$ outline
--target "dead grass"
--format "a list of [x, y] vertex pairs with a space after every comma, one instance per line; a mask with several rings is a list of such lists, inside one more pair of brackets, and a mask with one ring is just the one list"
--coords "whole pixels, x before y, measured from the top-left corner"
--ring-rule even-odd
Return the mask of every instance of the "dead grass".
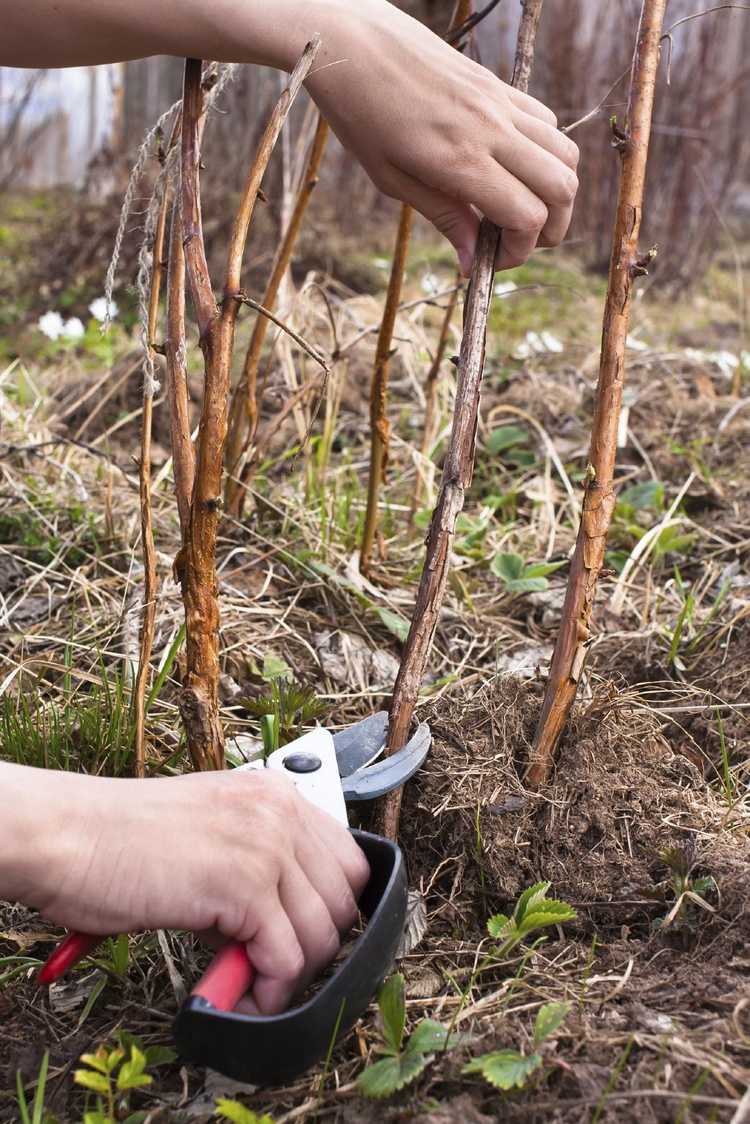
[[[574, 538], [598, 342], [599, 297], [571, 260], [545, 256], [533, 294], [514, 328], [490, 341], [476, 477], [456, 543], [451, 589], [440, 621], [424, 706], [436, 739], [428, 765], [406, 793], [403, 838], [414, 886], [421, 888], [428, 915], [427, 935], [404, 960], [409, 1016], [457, 1020], [471, 1045], [438, 1060], [413, 1087], [382, 1106], [364, 1103], [352, 1084], [376, 1038], [371, 1014], [337, 1050], [328, 1076], [309, 1075], [288, 1089], [242, 1094], [247, 1103], [284, 1120], [545, 1121], [731, 1121], [750, 1076], [748, 1009], [748, 706], [750, 490], [745, 467], [750, 411], [732, 398], [712, 341], [699, 356], [676, 343], [673, 309], [662, 317], [652, 293], [639, 307], [635, 331], [647, 348], [629, 351], [629, 432], [620, 456], [619, 482], [663, 484], [663, 503], [617, 517], [612, 543], [618, 557], [598, 603], [588, 671], [552, 787], [538, 798], [519, 783], [541, 697], [541, 679], [559, 618], [564, 566], [543, 592], [512, 596], [487, 565], [496, 553], [518, 552], [526, 561], [565, 560]], [[411, 264], [391, 384], [392, 460], [373, 584], [359, 577], [355, 553], [365, 503], [367, 388], [381, 301], [316, 275], [303, 283], [289, 314], [297, 328], [337, 359], [323, 401], [273, 422], [289, 394], [292, 367], [300, 385], [318, 374], [274, 341], [266, 366], [266, 446], [245, 520], [223, 523], [220, 553], [225, 718], [230, 728], [256, 730], [232, 701], [262, 688], [258, 670], [269, 651], [283, 658], [328, 702], [333, 725], [345, 724], [381, 704], [390, 689], [400, 645], [390, 613], [408, 619], [422, 555], [422, 527], [410, 525], [411, 500], [418, 464], [424, 376], [440, 322], [441, 292], [451, 284], [452, 270], [426, 253]], [[70, 359], [0, 374], [3, 422], [0, 497], [0, 704], [36, 693], [44, 707], [66, 709], [114, 674], [132, 680], [140, 588], [137, 473], [131, 459], [139, 407], [136, 374], [90, 419], [91, 406], [111, 379]], [[80, 1053], [122, 1026], [150, 1040], [167, 1041], [175, 1000], [154, 935], [133, 939], [127, 977], [111, 981], [79, 1026], [95, 976], [86, 968], [48, 1005], [14, 956], [40, 957], [50, 948], [44, 922], [16, 906], [0, 912], [0, 1120], [16, 1120], [14, 1071], [33, 1081], [44, 1047], [51, 1050], [50, 1108], [62, 1122], [81, 1119], [70, 1076]], [[488, 917], [542, 877], [578, 909], [578, 921], [550, 937], [516, 978], [519, 962], [474, 976]], [[537, 1085], [508, 1097], [459, 1072], [465, 1058], [498, 1046], [526, 1047], [536, 1008], [553, 998], [574, 1003]], [[153, 664], [165, 661], [177, 637], [181, 603], [170, 572], [179, 537], [165, 445], [156, 436], [154, 515], [160, 582]], [[154, 1121], [207, 1120], [227, 1081], [174, 1066], [162, 1071], [144, 1102]], [[148, 713], [149, 769], [166, 772], [186, 767], [176, 705], [180, 656]], [[654, 927], [674, 903], [660, 851], [689, 846], [698, 875], [711, 874], [717, 890], [681, 924]], [[688, 480], [676, 527], [688, 542], [675, 552], [633, 557], [640, 533], [658, 525]], [[554, 305], [562, 350], [510, 355], [550, 318], [552, 285], [583, 296]], [[199, 955], [191, 940], [174, 934], [169, 944], [178, 975], [189, 982]], [[441, 387], [442, 427], [432, 462], [439, 465], [453, 393], [453, 369], [448, 363]], [[491, 454], [494, 430], [519, 425], [524, 438], [512, 448]], [[108, 770], [108, 758], [78, 743], [73, 767]], [[502, 298], [503, 322], [512, 325], [512, 292]], [[623, 582], [613, 570], [630, 556], [632, 567]], [[674, 640], [689, 589], [694, 601]]]

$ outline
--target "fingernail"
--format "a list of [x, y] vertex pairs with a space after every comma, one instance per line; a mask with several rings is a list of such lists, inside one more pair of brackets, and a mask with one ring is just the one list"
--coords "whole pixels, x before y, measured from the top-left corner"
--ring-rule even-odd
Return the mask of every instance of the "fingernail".
[[471, 249], [463, 248], [457, 251], [458, 253], [459, 265], [461, 272], [464, 277], [469, 277], [472, 268], [473, 260], [473, 253]]

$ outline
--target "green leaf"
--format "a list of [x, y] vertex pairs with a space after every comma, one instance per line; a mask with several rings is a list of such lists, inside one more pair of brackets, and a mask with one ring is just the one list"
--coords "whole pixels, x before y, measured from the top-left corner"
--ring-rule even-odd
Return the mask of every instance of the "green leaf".
[[380, 1098], [388, 1096], [413, 1081], [424, 1069], [431, 1059], [429, 1055], [414, 1053], [408, 1053], [398, 1056], [386, 1057], [366, 1068], [357, 1078], [357, 1087], [362, 1094], [370, 1098]]
[[541, 1007], [537, 1014], [534, 1030], [534, 1043], [537, 1047], [555, 1032], [569, 1014], [572, 1006], [571, 1002], [551, 1002]]
[[[102, 971], [94, 982], [92, 987], [77, 1023], [77, 1029], [80, 1029], [92, 1011], [99, 997], [107, 985], [108, 979], [107, 975]], [[109, 1068], [108, 1072], [115, 1067], [120, 1058], [111, 1064], [111, 1057], [108, 1061]]]
[[117, 1089], [122, 1090], [138, 1087], [152, 1083], [153, 1077], [144, 1073], [146, 1061], [144, 1054], [137, 1046], [132, 1045], [130, 1058], [124, 1062], [118, 1074], [117, 1081]]
[[522, 576], [525, 564], [523, 558], [519, 555], [512, 553], [501, 553], [494, 556], [490, 564], [490, 569], [493, 574], [505, 582], [518, 579]]
[[110, 1072], [110, 1067], [108, 1063], [108, 1056], [106, 1050], [100, 1050], [95, 1054], [87, 1053], [81, 1054], [80, 1061], [99, 1072], [107, 1076]]
[[528, 467], [536, 463], [536, 455], [532, 452], [528, 450], [519, 448], [514, 448], [507, 454], [507, 459], [510, 463], [520, 467]]
[[220, 1116], [237, 1124], [273, 1124], [272, 1118], [267, 1113], [260, 1116], [237, 1101], [226, 1098], [219, 1098], [216, 1102], [216, 1115]]
[[405, 1021], [404, 977], [396, 972], [382, 986], [378, 995], [378, 1003], [383, 1024], [383, 1036], [387, 1045], [396, 1053], [400, 1051], [403, 1040]]
[[494, 1086], [502, 1090], [509, 1090], [514, 1087], [523, 1088], [530, 1075], [542, 1065], [542, 1058], [537, 1053], [526, 1057], [513, 1050], [504, 1050], [487, 1054], [468, 1063], [463, 1069], [463, 1073], [479, 1073]]
[[409, 632], [410, 625], [408, 621], [400, 615], [385, 607], [379, 606], [376, 611], [382, 622], [390, 632], [396, 636], [400, 641], [405, 642]]
[[20, 1070], [16, 1070], [16, 1087], [18, 1108], [21, 1116], [21, 1124], [31, 1124], [31, 1120], [29, 1114], [28, 1105], [24, 1091], [23, 1082]]
[[90, 1070], [77, 1070], [74, 1074], [74, 1082], [83, 1087], [103, 1095], [107, 1095], [110, 1087], [108, 1078], [102, 1074], [94, 1072]]
[[177, 1058], [177, 1054], [175, 1050], [170, 1047], [156, 1044], [145, 1048], [146, 1066], [152, 1068], [171, 1063]]
[[102, 1110], [98, 1110], [94, 1111], [88, 1111], [84, 1113], [83, 1120], [83, 1124], [111, 1124], [111, 1120]]
[[531, 564], [525, 567], [523, 574], [524, 578], [543, 577], [556, 571], [566, 564], [566, 560], [556, 562]]
[[279, 719], [277, 714], [267, 713], [260, 717], [260, 729], [264, 752], [266, 756], [272, 753], [279, 748]]
[[551, 884], [549, 881], [541, 881], [526, 889], [520, 896], [515, 907], [513, 917], [518, 922], [521, 922], [528, 908], [534, 906], [544, 899], [547, 892]]
[[490, 935], [495, 938], [500, 938], [505, 936], [511, 924], [511, 918], [504, 914], [496, 914], [487, 920], [487, 929]]
[[497, 454], [516, 445], [525, 444], [528, 440], [528, 432], [523, 428], [516, 425], [507, 425], [494, 430], [489, 434], [486, 443], [486, 449], [491, 454]]
[[262, 677], [269, 682], [278, 679], [291, 679], [293, 675], [291, 668], [284, 659], [273, 654], [265, 654], [263, 663]]
[[433, 1019], [423, 1019], [417, 1026], [410, 1037], [405, 1052], [407, 1054], [425, 1054], [448, 1049], [457, 1045], [461, 1041], [461, 1036], [457, 1034], [451, 1034], [448, 1028]]
[[549, 903], [554, 907], [548, 910], [546, 901], [540, 907], [525, 915], [519, 926], [520, 935], [525, 936], [539, 929], [556, 925], [575, 919], [577, 915], [575, 911], [565, 903], [559, 902]]
[[121, 934], [113, 939], [111, 937], [109, 942], [112, 967], [115, 973], [120, 976], [124, 976], [127, 970], [129, 959], [129, 941], [128, 934]]
[[522, 578], [506, 581], [506, 588], [508, 592], [516, 594], [531, 592], [537, 592], [546, 590], [549, 584], [546, 578], [542, 577], [522, 577]]
[[49, 1061], [49, 1050], [44, 1053], [38, 1073], [37, 1083], [32, 1110], [32, 1119], [31, 1124], [42, 1124], [44, 1112], [44, 1103]]
[[660, 482], [651, 480], [646, 482], [633, 485], [623, 490], [618, 497], [618, 502], [629, 505], [636, 510], [646, 510], [650, 509], [658, 511], [663, 510], [664, 492], [664, 485]]

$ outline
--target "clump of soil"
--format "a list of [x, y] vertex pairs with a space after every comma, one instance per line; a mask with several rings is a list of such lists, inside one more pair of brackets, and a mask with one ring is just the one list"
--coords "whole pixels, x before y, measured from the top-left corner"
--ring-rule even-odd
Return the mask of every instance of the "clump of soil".
[[658, 887], [669, 879], [670, 869], [661, 856], [668, 847], [685, 850], [696, 876], [711, 875], [718, 887], [711, 924], [718, 928], [731, 924], [734, 941], [750, 938], [750, 913], [746, 907], [750, 846], [745, 818], [706, 782], [696, 764], [672, 748], [647, 710], [627, 708], [627, 702], [604, 687], [575, 716], [561, 746], [553, 783], [540, 795], [526, 791], [520, 779], [530, 751], [540, 700], [538, 687], [507, 678], [495, 680], [474, 697], [438, 703], [428, 716], [434, 735], [433, 748], [420, 784], [407, 793], [403, 825], [415, 872], [433, 871], [437, 860], [461, 847], [472, 857], [477, 879], [481, 871], [482, 897], [505, 905], [536, 880], [551, 881], [555, 895], [568, 899], [600, 923], [608, 916], [611, 927], [635, 926], [639, 929], [669, 908], [669, 895], [660, 904]]

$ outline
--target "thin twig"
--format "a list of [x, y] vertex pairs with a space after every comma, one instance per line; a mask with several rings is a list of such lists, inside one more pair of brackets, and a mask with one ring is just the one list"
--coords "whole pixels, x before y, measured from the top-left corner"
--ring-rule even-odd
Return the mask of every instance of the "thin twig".
[[145, 335], [146, 361], [144, 374], [143, 405], [139, 475], [142, 549], [144, 569], [143, 612], [141, 627], [139, 661], [134, 690], [135, 723], [134, 770], [136, 776], [145, 777], [145, 693], [147, 688], [154, 633], [158, 586], [151, 500], [151, 445], [154, 389], [156, 385], [153, 374], [155, 358], [153, 343], [156, 334], [161, 286], [164, 269], [163, 260], [168, 203], [168, 196], [165, 184], [151, 250], [152, 260], [152, 274]]
[[242, 303], [252, 308], [264, 318], [277, 326], [284, 332], [307, 354], [312, 358], [328, 373], [330, 369], [330, 365], [327, 359], [307, 340], [287, 323], [280, 318], [270, 309], [244, 294], [237, 298]]
[[413, 218], [413, 210], [408, 204], [402, 204], [387, 294], [376, 347], [375, 360], [370, 392], [370, 406], [371, 446], [368, 476], [367, 501], [360, 553], [360, 568], [363, 573], [369, 572], [378, 520], [378, 500], [388, 459], [389, 443], [389, 424], [387, 416], [388, 379], [396, 314], [399, 305]]
[[[287, 272], [311, 196], [318, 181], [318, 174], [328, 138], [329, 129], [325, 120], [319, 115], [304, 175], [287, 228], [278, 249], [262, 301], [257, 310], [262, 312], [255, 324], [231, 407], [225, 460], [228, 475], [225, 490], [225, 508], [228, 513], [240, 516], [245, 490], [234, 478], [238, 471], [245, 448], [254, 440], [257, 422], [256, 383], [261, 354], [270, 319], [265, 311], [273, 311], [282, 281]], [[246, 485], [248, 475], [243, 470], [242, 478]]]

